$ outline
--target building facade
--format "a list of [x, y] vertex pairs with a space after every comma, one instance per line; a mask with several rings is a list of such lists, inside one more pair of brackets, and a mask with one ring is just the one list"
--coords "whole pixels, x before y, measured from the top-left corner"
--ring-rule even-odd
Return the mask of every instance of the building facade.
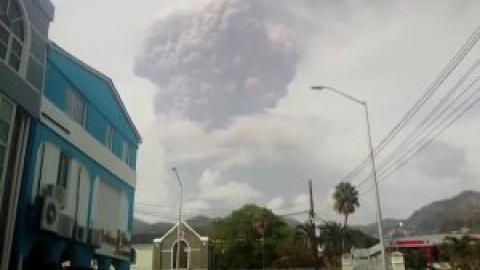
[[44, 84], [49, 26], [54, 14], [54, 8], [48, 0], [0, 0], [0, 269], [8, 269], [14, 240], [14, 232], [16, 220], [16, 216], [24, 172], [27, 165], [25, 161], [32, 124], [40, 119], [40, 108]]
[[72, 269], [129, 269], [132, 252], [130, 240], [132, 229], [134, 195], [136, 180], [136, 160], [137, 150], [141, 139], [126, 110], [111, 80], [107, 77], [84, 63], [53, 43], [49, 43], [46, 65], [45, 87], [40, 98], [39, 119], [31, 122], [27, 144], [25, 165], [21, 188], [10, 269], [61, 269], [65, 267]]
[[134, 270], [152, 270], [153, 254], [153, 245], [154, 244], [151, 243], [147, 244], [133, 244], [133, 248], [135, 251], [135, 259], [132, 263], [131, 269]]
[[[177, 269], [177, 245], [180, 244], [179, 265], [179, 269], [210, 269], [210, 246], [208, 237], [201, 236], [186, 223], [182, 221], [181, 225], [177, 224], [162, 237], [158, 239], [154, 239], [153, 254], [153, 265], [152, 269], [156, 270], [165, 269]], [[180, 241], [178, 241], [177, 229], [180, 225]]]

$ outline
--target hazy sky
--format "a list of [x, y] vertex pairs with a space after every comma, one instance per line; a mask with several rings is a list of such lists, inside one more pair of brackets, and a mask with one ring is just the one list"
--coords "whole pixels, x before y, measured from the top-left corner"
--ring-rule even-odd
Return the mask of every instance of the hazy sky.
[[[308, 91], [312, 84], [330, 85], [369, 103], [374, 144], [382, 140], [422, 94], [479, 25], [480, 2], [472, 0], [397, 0], [393, 1], [249, 0], [174, 1], [160, 0], [102, 0], [63, 1], [55, 0], [56, 14], [50, 33], [51, 39], [75, 55], [112, 78], [144, 140], [139, 150], [136, 212], [138, 217], [150, 220], [174, 220], [178, 203], [178, 186], [170, 167], [177, 167], [185, 186], [185, 216], [201, 215], [218, 216], [249, 202], [269, 207], [279, 214], [308, 209], [308, 179], [313, 179], [315, 200], [319, 216], [324, 219], [336, 219], [330, 199], [334, 186], [368, 155], [363, 107], [329, 92]], [[452, 196], [466, 189], [480, 190], [480, 148], [478, 119], [480, 108], [474, 107], [441, 136], [389, 178], [382, 177], [382, 168], [389, 157], [396, 157], [411, 144], [416, 151], [414, 132], [422, 120], [451, 89], [457, 89], [444, 103], [444, 107], [464, 91], [457, 104], [479, 98], [475, 91], [480, 85], [476, 80], [480, 73], [476, 66], [459, 84], [455, 85], [480, 56], [478, 44], [412, 120], [376, 159], [380, 174], [380, 191], [384, 217], [406, 218], [415, 210], [427, 203]], [[364, 223], [374, 221], [375, 214], [370, 181], [358, 187], [361, 192], [361, 207], [352, 217], [353, 222]], [[368, 168], [351, 182], [359, 185], [368, 172]], [[435, 121], [423, 134], [437, 131]]]

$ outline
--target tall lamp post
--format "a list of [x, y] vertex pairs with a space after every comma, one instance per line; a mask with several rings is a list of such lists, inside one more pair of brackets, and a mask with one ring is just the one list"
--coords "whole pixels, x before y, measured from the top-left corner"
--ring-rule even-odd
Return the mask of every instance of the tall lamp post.
[[388, 266], [384, 240], [383, 229], [381, 208], [376, 169], [372, 139], [370, 122], [367, 102], [358, 99], [354, 97], [340, 91], [334, 88], [326, 86], [312, 86], [311, 89], [314, 90], [329, 90], [354, 102], [363, 106], [365, 114], [365, 118], [367, 127], [367, 134], [368, 138], [369, 154], [370, 158], [374, 184], [376, 204], [377, 220], [378, 233], [379, 233], [380, 246], [382, 251], [382, 257], [384, 269], [387, 270]]
[[171, 168], [174, 172], [180, 188], [179, 208], [178, 222], [177, 231], [177, 245], [176, 264], [176, 269], [179, 270], [180, 268], [180, 245], [181, 231], [182, 213], [183, 193], [183, 185], [178, 173], [176, 167]]

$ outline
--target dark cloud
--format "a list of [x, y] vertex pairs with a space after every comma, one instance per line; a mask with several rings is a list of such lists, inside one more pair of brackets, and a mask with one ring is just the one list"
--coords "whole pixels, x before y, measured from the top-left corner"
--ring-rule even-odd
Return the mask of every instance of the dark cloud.
[[147, 40], [143, 54], [137, 57], [135, 70], [136, 74], [149, 80], [159, 87], [154, 104], [157, 114], [177, 114], [206, 124], [210, 127], [224, 127], [232, 117], [260, 112], [275, 106], [280, 98], [286, 95], [288, 85], [295, 75], [298, 56], [287, 29], [280, 25], [267, 22], [263, 3], [255, 0], [216, 0], [199, 10], [174, 14], [160, 19], [155, 23], [151, 35]]

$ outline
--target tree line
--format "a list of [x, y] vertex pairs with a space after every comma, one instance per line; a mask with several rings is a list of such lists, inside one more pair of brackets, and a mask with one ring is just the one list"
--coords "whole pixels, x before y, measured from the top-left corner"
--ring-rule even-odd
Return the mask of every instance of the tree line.
[[343, 182], [337, 185], [333, 197], [335, 201], [334, 209], [345, 218], [343, 224], [332, 221], [325, 221], [318, 226], [320, 233], [316, 239], [312, 239], [312, 232], [308, 223], [300, 223], [294, 226], [290, 226], [280, 217], [274, 214], [271, 210], [252, 204], [248, 204], [233, 212], [226, 217], [216, 221], [208, 232], [212, 245], [212, 268], [217, 269], [250, 269], [273, 268], [301, 268], [312, 267], [315, 261], [315, 255], [311, 252], [313, 243], [317, 242], [322, 249], [321, 256], [317, 258], [324, 267], [335, 268], [339, 266], [342, 253], [354, 247], [359, 248], [365, 248], [376, 244], [377, 240], [347, 226], [348, 217], [359, 207], [358, 193], [351, 184]]

